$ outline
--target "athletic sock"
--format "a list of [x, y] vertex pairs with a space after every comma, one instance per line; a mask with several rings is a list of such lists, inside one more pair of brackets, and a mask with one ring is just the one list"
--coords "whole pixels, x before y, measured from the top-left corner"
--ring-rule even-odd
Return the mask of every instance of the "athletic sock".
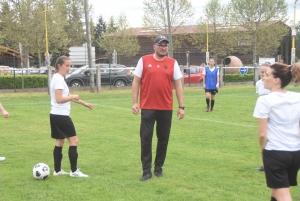
[[77, 170], [77, 158], [78, 160], [77, 146], [71, 146], [69, 147], [69, 151], [68, 153], [71, 166], [71, 171], [74, 172]]
[[56, 172], [59, 172], [61, 169], [61, 163], [63, 155], [62, 154], [62, 147], [55, 146], [53, 151], [54, 163], [54, 168]]
[[215, 101], [216, 100], [211, 100], [211, 109], [213, 109]]
[[206, 103], [209, 108], [209, 105], [210, 99], [206, 98]]

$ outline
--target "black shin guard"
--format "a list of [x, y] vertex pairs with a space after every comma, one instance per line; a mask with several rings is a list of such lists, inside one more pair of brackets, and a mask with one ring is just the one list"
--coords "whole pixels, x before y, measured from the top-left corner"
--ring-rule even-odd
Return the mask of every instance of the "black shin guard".
[[211, 100], [211, 109], [213, 109], [215, 101], [216, 100]]
[[63, 155], [62, 154], [62, 147], [59, 147], [55, 146], [53, 151], [54, 163], [54, 168], [56, 172], [59, 172], [61, 169], [61, 163]]
[[270, 201], [277, 201], [276, 198], [273, 197], [272, 196]]
[[208, 103], [210, 103], [210, 99], [206, 98], [206, 102], [207, 106], [211, 105]]
[[69, 151], [68, 153], [71, 166], [71, 171], [74, 172], [77, 170], [77, 158], [78, 160], [77, 146], [71, 146], [69, 147]]

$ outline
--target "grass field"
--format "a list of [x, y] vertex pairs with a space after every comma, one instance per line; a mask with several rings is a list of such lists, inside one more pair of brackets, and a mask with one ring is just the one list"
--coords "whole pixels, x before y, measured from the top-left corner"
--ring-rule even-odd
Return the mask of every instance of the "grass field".
[[[52, 153], [54, 145], [54, 140], [50, 138], [49, 114], [50, 108], [50, 99], [47, 93], [0, 93], [0, 101], [11, 115], [9, 119], [0, 118], [0, 156], [5, 156], [6, 160], [0, 163], [0, 201], [41, 200], [52, 201], [63, 200], [69, 201], [96, 200], [141, 201], [145, 200], [212, 201], [261, 201], [270, 199], [270, 194], [265, 182], [264, 173], [255, 170], [261, 163], [257, 138], [257, 120], [252, 115], [257, 96], [253, 85], [244, 85], [242, 86], [226, 86], [220, 89], [216, 97], [215, 112], [205, 113], [205, 97], [203, 89], [197, 87], [185, 88], [184, 93], [185, 107], [185, 118], [179, 121], [174, 114], [171, 134], [166, 162], [163, 168], [165, 177], [161, 178], [154, 178], [149, 181], [143, 182], [139, 181], [141, 173], [139, 130], [140, 116], [134, 116], [131, 112], [132, 101], [130, 89], [120, 90], [106, 90], [99, 94], [92, 94], [88, 92], [78, 92], [82, 99], [94, 105], [94, 110], [90, 111], [85, 107], [72, 103], [71, 116], [76, 128], [79, 141], [78, 151], [79, 155], [78, 166], [90, 178], [72, 178], [67, 175], [53, 178], [53, 160]], [[49, 165], [51, 172], [50, 177], [43, 181], [35, 180], [32, 176], [32, 169], [35, 163], [43, 162]], [[62, 166], [64, 170], [69, 171], [68, 146], [67, 141], [63, 150], [64, 156]], [[299, 187], [291, 187], [293, 200], [300, 200], [300, 192]], [[156, 137], [153, 137], [153, 152], [156, 146]], [[290, 90], [300, 91], [300, 88], [289, 87]], [[174, 105], [177, 111], [177, 100]]]

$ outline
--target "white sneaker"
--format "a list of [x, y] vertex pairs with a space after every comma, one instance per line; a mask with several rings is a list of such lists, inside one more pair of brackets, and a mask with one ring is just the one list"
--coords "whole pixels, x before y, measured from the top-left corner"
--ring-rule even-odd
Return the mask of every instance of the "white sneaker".
[[54, 171], [53, 174], [53, 176], [64, 175], [70, 174], [66, 172], [62, 169], [58, 172]]
[[88, 175], [84, 174], [78, 169], [74, 172], [70, 171], [70, 176], [73, 177], [88, 177]]
[[0, 161], [4, 161], [5, 159], [5, 157], [0, 157]]

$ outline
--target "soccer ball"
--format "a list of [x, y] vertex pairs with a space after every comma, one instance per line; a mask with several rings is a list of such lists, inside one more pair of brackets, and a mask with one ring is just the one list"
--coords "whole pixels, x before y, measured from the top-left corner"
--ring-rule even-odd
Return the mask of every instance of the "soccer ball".
[[42, 180], [46, 179], [49, 175], [50, 174], [50, 170], [49, 166], [43, 163], [40, 163], [36, 164], [33, 168], [32, 173], [33, 171], [33, 177], [38, 180]]

